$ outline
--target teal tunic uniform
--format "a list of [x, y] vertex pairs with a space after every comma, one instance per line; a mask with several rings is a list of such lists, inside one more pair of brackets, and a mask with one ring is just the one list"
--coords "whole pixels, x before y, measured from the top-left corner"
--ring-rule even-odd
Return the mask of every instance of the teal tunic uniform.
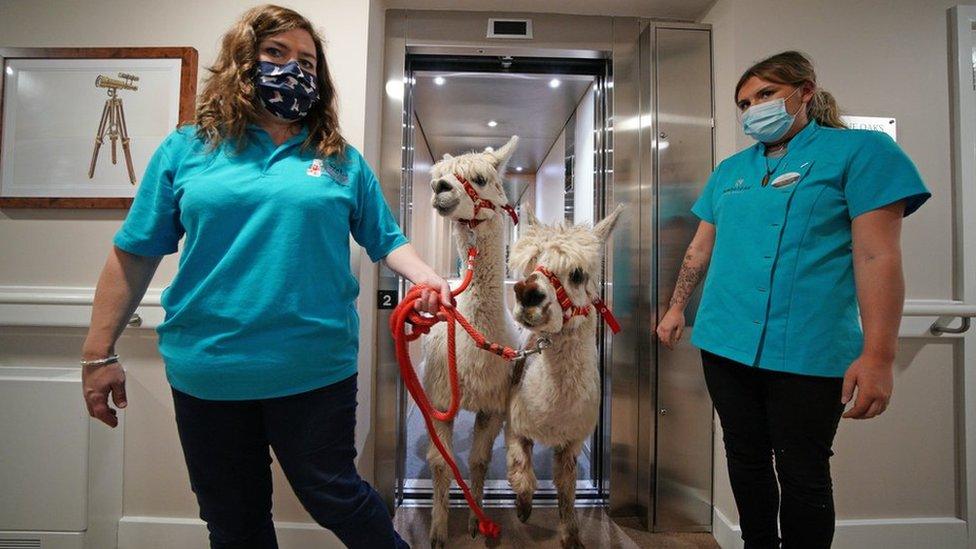
[[375, 176], [359, 153], [348, 145], [344, 157], [317, 158], [314, 151], [301, 149], [307, 130], [277, 146], [266, 132], [254, 125], [248, 127], [246, 146], [238, 152], [235, 142], [225, 142], [215, 150], [197, 136], [195, 127], [182, 127], [168, 136], [153, 155], [126, 220], [114, 238], [115, 245], [126, 252], [154, 257], [177, 251], [179, 239], [185, 236], [178, 272], [161, 296], [166, 319], [156, 329], [169, 383], [175, 388], [195, 397], [214, 400], [235, 400], [279, 397], [320, 388], [353, 375], [357, 371], [358, 321], [355, 305], [359, 287], [350, 267], [350, 233], [375, 262], [407, 242], [384, 200]]
[[[761, 142], [726, 159], [715, 170], [691, 212], [716, 227], [716, 238], [691, 341], [700, 348], [738, 362], [766, 369], [814, 376], [841, 377], [862, 351], [863, 335], [860, 325], [852, 255], [852, 220], [862, 214], [905, 199], [905, 216], [915, 212], [930, 196], [912, 162], [887, 134], [872, 131], [826, 128], [812, 121], [790, 140], [785, 156], [766, 159]], [[762, 185], [768, 162], [773, 169], [767, 186]]]

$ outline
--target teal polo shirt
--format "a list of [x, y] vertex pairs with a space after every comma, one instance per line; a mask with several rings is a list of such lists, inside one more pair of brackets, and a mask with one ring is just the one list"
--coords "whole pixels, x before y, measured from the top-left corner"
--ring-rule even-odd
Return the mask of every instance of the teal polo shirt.
[[861, 352], [863, 343], [855, 285], [852, 251], [852, 220], [859, 215], [905, 199], [905, 216], [915, 212], [930, 196], [913, 163], [888, 135], [874, 131], [825, 128], [812, 121], [789, 142], [785, 157], [768, 159], [770, 168], [776, 167], [766, 186], [761, 185], [767, 167], [761, 142], [726, 159], [715, 170], [692, 210], [699, 218], [716, 226], [716, 238], [692, 337], [693, 344], [712, 353], [746, 364], [766, 369], [814, 376], [841, 377]]
[[343, 157], [317, 158], [313, 150], [301, 150], [306, 131], [277, 146], [259, 126], [249, 126], [242, 150], [229, 141], [214, 149], [196, 135], [196, 127], [185, 126], [170, 134], [152, 156], [126, 220], [113, 239], [117, 248], [143, 256], [159, 256], [177, 251], [179, 239], [185, 237], [177, 273], [161, 296], [166, 319], [156, 329], [169, 383], [176, 389], [202, 399], [235, 400], [279, 397], [319, 388], [349, 377], [357, 372], [358, 320], [355, 303], [359, 288], [350, 266], [350, 233], [375, 263], [407, 242], [384, 200], [378, 182], [362, 156], [349, 145]]

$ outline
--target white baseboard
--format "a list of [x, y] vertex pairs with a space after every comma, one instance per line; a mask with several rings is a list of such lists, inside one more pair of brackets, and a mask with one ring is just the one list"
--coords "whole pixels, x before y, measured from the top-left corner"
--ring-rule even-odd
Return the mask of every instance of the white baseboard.
[[[929, 518], [873, 519], [841, 520], [837, 521], [832, 549], [916, 549], [922, 547], [937, 547], [941, 549], [963, 548], [967, 547], [967, 530], [965, 521], [954, 517], [935, 517]], [[737, 523], [733, 524], [726, 516], [717, 509], [713, 509], [713, 535], [722, 549], [742, 549], [741, 529]]]
[[[200, 519], [139, 516], [123, 516], [119, 522], [117, 549], [170, 549], [177, 547], [184, 549], [209, 549], [207, 526]], [[313, 523], [279, 522], [275, 521], [276, 532], [280, 549], [304, 549], [313, 547], [327, 549], [343, 549], [344, 545], [330, 532]]]

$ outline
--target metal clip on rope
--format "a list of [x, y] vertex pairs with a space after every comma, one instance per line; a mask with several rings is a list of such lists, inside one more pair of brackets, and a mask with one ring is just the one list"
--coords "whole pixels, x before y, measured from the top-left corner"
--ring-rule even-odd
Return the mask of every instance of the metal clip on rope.
[[533, 354], [537, 354], [552, 346], [552, 341], [546, 335], [537, 340], [534, 348], [523, 349], [518, 352], [516, 356], [516, 360], [522, 360]]

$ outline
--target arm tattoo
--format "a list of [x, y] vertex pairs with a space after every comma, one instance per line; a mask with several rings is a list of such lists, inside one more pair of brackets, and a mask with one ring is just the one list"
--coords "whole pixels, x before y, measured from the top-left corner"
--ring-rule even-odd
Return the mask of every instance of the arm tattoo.
[[695, 289], [703, 277], [708, 267], [703, 265], [700, 259], [696, 260], [695, 256], [691, 253], [687, 253], [682, 264], [674, 292], [669, 304], [670, 308], [676, 305], [683, 306], [687, 303]]

